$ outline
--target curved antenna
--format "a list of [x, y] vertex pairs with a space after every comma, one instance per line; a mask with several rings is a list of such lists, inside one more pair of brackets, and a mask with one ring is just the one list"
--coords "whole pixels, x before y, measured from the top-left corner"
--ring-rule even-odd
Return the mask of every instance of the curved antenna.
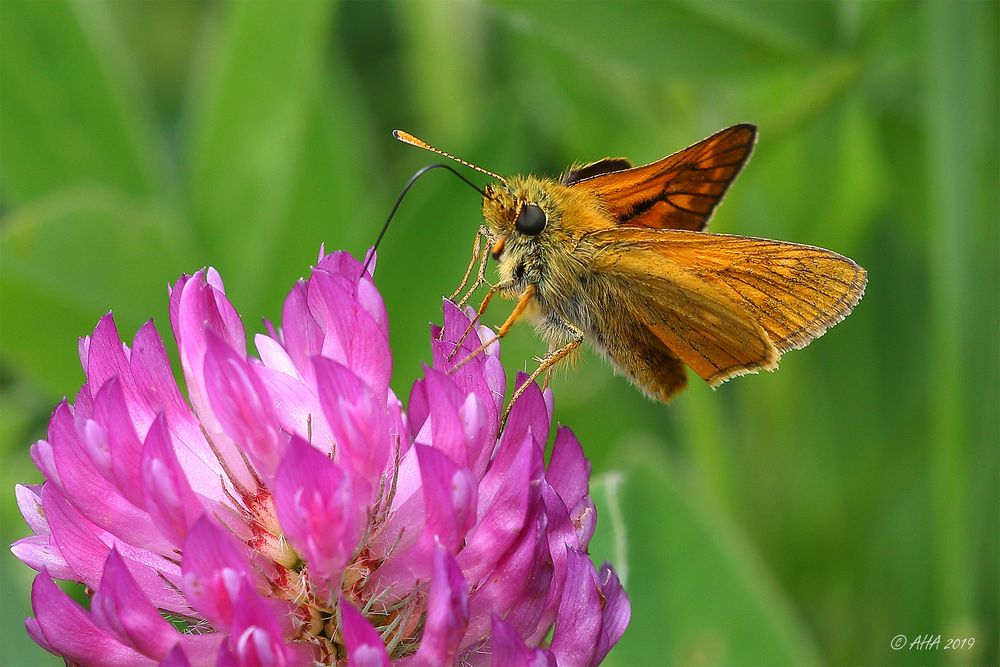
[[393, 130], [393, 136], [398, 140], [402, 142], [437, 154], [457, 162], [465, 166], [487, 175], [506, 185], [506, 179], [499, 175], [458, 157], [434, 147], [404, 130]]
[[381, 230], [364, 263], [362, 271], [359, 277], [363, 277], [375, 255], [375, 251], [386, 233], [389, 225], [398, 209], [404, 197], [410, 189], [421, 176], [434, 169], [439, 168], [447, 169], [486, 198], [485, 192], [471, 181], [449, 165], [441, 163], [434, 163], [426, 166], [420, 169], [413, 175], [402, 189], [390, 211], [388, 217]]

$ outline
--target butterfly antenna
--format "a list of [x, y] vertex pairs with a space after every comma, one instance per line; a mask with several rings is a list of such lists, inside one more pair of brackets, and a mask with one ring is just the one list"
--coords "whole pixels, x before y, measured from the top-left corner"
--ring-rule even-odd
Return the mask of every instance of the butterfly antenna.
[[434, 169], [441, 168], [446, 169], [452, 173], [478, 192], [485, 198], [486, 193], [478, 186], [449, 165], [441, 163], [434, 163], [426, 166], [420, 169], [413, 175], [402, 189], [390, 211], [387, 219], [382, 227], [374, 244], [365, 261], [361, 275], [362, 277], [366, 273], [371, 262], [375, 256], [375, 252], [387, 231], [388, 227], [399, 207], [403, 199], [409, 190], [421, 176]]
[[502, 183], [506, 183], [506, 179], [499, 175], [476, 165], [456, 156], [441, 150], [432, 146], [426, 142], [405, 131], [397, 129], [393, 131], [393, 135], [397, 140], [422, 149], [427, 150], [452, 160], [472, 169], [489, 176]]

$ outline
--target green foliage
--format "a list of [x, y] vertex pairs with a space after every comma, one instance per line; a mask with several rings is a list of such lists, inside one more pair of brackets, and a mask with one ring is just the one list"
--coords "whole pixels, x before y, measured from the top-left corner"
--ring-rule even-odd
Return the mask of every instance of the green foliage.
[[[496, 172], [559, 173], [569, 162], [618, 155], [651, 161], [736, 121], [760, 125], [758, 150], [711, 226], [715, 230], [813, 243], [849, 254], [870, 271], [869, 290], [856, 313], [807, 349], [787, 355], [778, 374], [737, 379], [714, 393], [697, 382], [669, 408], [650, 403], [592, 355], [555, 379], [557, 420], [574, 427], [604, 481], [596, 487], [601, 520], [592, 553], [597, 561], [626, 554], [633, 625], [609, 659], [612, 664], [997, 664], [1000, 355], [998, 351], [998, 14], [992, 2], [530, 2], [251, 3], [6, 1], [0, 5], [0, 435], [4, 488], [33, 479], [25, 445], [42, 435], [53, 403], [80, 386], [75, 341], [112, 307], [124, 338], [151, 316], [166, 334], [166, 284], [208, 262], [218, 267], [251, 333], [261, 316], [278, 319], [282, 296], [315, 258], [321, 242], [359, 254], [371, 243], [398, 187], [429, 157], [392, 141], [388, 131], [401, 126]], [[390, 312], [395, 388], [403, 397], [429, 354], [427, 326], [464, 269], [479, 216], [477, 199], [458, 181], [436, 175], [421, 182], [404, 203], [380, 251], [378, 279]], [[6, 635], [0, 664], [34, 664], [46, 658], [16, 625], [28, 614], [29, 571], [7, 555], [1, 567]], [[891, 650], [893, 635], [976, 636], [971, 652]], [[530, 367], [543, 344], [523, 329], [504, 347], [507, 369]], [[1, 510], [8, 543], [25, 533], [12, 501]]]

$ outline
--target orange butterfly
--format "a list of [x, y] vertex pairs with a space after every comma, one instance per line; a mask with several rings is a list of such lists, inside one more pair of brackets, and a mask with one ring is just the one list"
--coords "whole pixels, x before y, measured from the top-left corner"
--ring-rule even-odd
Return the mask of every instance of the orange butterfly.
[[[519, 301], [498, 332], [499, 339], [522, 317], [530, 318], [550, 346], [532, 379], [569, 355], [586, 339], [649, 395], [665, 403], [686, 385], [685, 364], [714, 387], [735, 376], [777, 367], [781, 353], [804, 346], [848, 315], [863, 295], [867, 273], [850, 259], [819, 247], [756, 238], [703, 232], [715, 208], [751, 154], [756, 138], [756, 126], [742, 123], [723, 130], [679, 152], [647, 165], [633, 168], [625, 158], [611, 158], [571, 167], [559, 181], [527, 175], [505, 178], [442, 151], [403, 131], [393, 132], [399, 140], [453, 159], [498, 181], [482, 190], [484, 225], [476, 236], [473, 259], [455, 295], [465, 287], [476, 263], [480, 260], [478, 276], [461, 303], [484, 283], [488, 257], [496, 259], [501, 280], [488, 291], [479, 310], [480, 316], [496, 293]], [[481, 240], [486, 239], [492, 252], [478, 259]]]

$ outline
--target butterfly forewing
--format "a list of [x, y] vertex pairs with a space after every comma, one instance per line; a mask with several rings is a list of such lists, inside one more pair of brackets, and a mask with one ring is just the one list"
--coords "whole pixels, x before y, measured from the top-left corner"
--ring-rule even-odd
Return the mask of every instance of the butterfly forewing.
[[[778, 354], [806, 345], [848, 314], [862, 296], [866, 280], [865, 271], [850, 260], [831, 251], [810, 246], [746, 237], [667, 230], [617, 228], [588, 235], [586, 239], [595, 246], [594, 265], [634, 282], [635, 289], [650, 296], [643, 321], [687, 364], [713, 385], [743, 373], [776, 366]], [[762, 347], [759, 331], [768, 345]], [[766, 347], [773, 348], [775, 354], [767, 354]]]
[[723, 130], [679, 152], [647, 165], [600, 175], [576, 181], [572, 187], [589, 190], [600, 199], [618, 225], [659, 229], [703, 230], [729, 186], [751, 154], [756, 136], [755, 125], [741, 124]]
[[650, 288], [649, 298], [635, 304], [647, 328], [676, 355], [704, 379], [714, 386], [736, 375], [761, 369], [776, 368], [779, 355], [764, 330], [745, 313], [738, 310], [724, 293], [696, 280], [674, 267], [665, 267], [660, 276], [647, 282]]

